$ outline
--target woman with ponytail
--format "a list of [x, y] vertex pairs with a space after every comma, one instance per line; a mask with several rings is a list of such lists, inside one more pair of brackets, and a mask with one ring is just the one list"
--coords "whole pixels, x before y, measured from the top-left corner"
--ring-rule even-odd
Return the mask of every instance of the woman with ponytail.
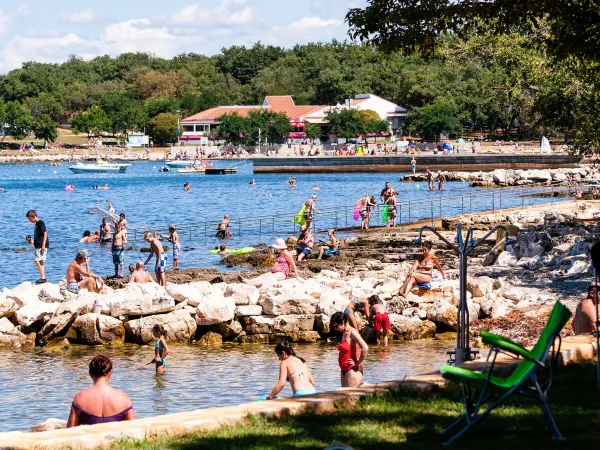
[[280, 365], [279, 380], [269, 395], [266, 399], [271, 400], [284, 388], [286, 381], [290, 381], [294, 397], [316, 394], [315, 386], [315, 382], [312, 376], [309, 368], [304, 359], [296, 355], [289, 342], [283, 341], [275, 346], [275, 351], [280, 360]]
[[155, 345], [155, 356], [154, 361], [156, 368], [156, 373], [164, 373], [166, 366], [166, 358], [169, 353], [166, 337], [167, 337], [167, 332], [165, 328], [161, 325], [155, 324], [152, 329], [152, 333], [155, 338], [158, 339]]

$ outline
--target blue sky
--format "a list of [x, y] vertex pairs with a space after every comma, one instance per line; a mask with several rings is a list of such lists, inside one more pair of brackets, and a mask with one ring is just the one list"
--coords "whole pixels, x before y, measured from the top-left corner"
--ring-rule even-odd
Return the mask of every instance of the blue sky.
[[61, 62], [74, 53], [87, 59], [104, 54], [115, 55], [130, 51], [145, 51], [167, 58], [186, 51], [211, 55], [219, 52], [220, 48], [234, 45], [252, 45], [255, 41], [287, 47], [312, 41], [329, 41], [334, 38], [341, 40], [347, 39], [347, 26], [343, 21], [348, 8], [364, 6], [366, 0], [163, 0], [107, 0], [92, 2], [69, 0], [1, 0], [0, 5], [0, 74], [18, 67], [25, 61]]

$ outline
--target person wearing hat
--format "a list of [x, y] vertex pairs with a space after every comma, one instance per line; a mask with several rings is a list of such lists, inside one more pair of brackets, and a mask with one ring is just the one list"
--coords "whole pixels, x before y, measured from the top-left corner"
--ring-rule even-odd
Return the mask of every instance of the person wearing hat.
[[296, 253], [297, 255], [298, 261], [300, 261], [306, 256], [311, 255], [314, 242], [314, 237], [308, 227], [304, 225], [300, 227], [300, 234], [297, 243]]
[[269, 279], [273, 278], [278, 281], [282, 281], [288, 278], [291, 270], [296, 278], [299, 278], [293, 256], [287, 249], [287, 246], [282, 238], [278, 238], [272, 245], [276, 252], [276, 262], [272, 267], [270, 272], [268, 272], [252, 279], [246, 279], [240, 276], [238, 278], [241, 282], [253, 285], [253, 286], [260, 287]]

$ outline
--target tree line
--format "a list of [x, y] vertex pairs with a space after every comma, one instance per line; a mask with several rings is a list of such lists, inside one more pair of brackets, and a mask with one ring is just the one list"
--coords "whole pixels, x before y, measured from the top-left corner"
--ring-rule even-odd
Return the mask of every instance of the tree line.
[[[92, 136], [102, 134], [125, 135], [130, 131], [148, 130], [158, 145], [176, 140], [177, 119], [215, 106], [261, 104], [265, 95], [293, 95], [296, 104], [334, 105], [361, 93], [373, 93], [409, 109], [407, 130], [423, 134], [456, 133], [464, 127], [506, 135], [514, 129], [522, 137], [544, 134], [560, 136], [568, 140], [580, 138], [588, 113], [598, 107], [595, 83], [567, 63], [557, 62], [547, 55], [542, 36], [516, 29], [502, 33], [441, 34], [436, 41], [434, 53], [411, 53], [401, 50], [383, 51], [368, 43], [329, 42], [298, 45], [289, 49], [258, 43], [251, 47], [232, 46], [211, 57], [190, 53], [166, 59], [143, 53], [128, 53], [115, 57], [103, 56], [87, 61], [74, 56], [62, 64], [29, 63], [0, 77], [0, 123], [4, 123], [2, 134], [22, 138], [31, 130], [39, 139], [56, 140], [56, 124], [69, 118], [74, 131]], [[261, 123], [270, 141], [290, 129], [277, 118], [259, 114], [244, 119], [229, 117], [218, 134], [234, 142], [241, 135], [255, 141]], [[351, 113], [339, 113], [330, 120], [331, 131], [337, 134], [363, 134], [380, 129], [383, 125]], [[321, 132], [318, 128], [309, 126], [305, 131], [312, 136]]]

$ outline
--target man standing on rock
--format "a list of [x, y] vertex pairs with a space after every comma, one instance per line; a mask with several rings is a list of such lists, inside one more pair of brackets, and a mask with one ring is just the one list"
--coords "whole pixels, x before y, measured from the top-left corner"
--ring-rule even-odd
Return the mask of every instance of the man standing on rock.
[[75, 258], [68, 267], [66, 272], [67, 288], [68, 291], [77, 295], [80, 289], [86, 289], [90, 292], [98, 293], [103, 286], [103, 282], [102, 278], [91, 271], [90, 264], [90, 260], [87, 251], [82, 250], [77, 253]]
[[146, 265], [151, 260], [154, 255], [156, 255], [155, 273], [157, 281], [161, 286], [165, 286], [166, 282], [166, 277], [165, 273], [167, 264], [167, 256], [164, 252], [161, 242], [153, 236], [151, 232], [147, 231], [144, 235], [144, 239], [150, 244], [150, 248], [151, 252], [144, 264]]
[[392, 194], [392, 190], [390, 182], [386, 182], [385, 185], [384, 189], [381, 191], [380, 196], [380, 200], [385, 203]]
[[30, 222], [35, 224], [33, 240], [28, 235], [27, 240], [30, 244], [33, 243], [35, 250], [34, 261], [41, 277], [36, 282], [36, 284], [42, 284], [47, 282], [45, 275], [45, 264], [47, 257], [47, 250], [49, 247], [48, 235], [45, 224], [42, 220], [39, 219], [35, 210], [29, 210], [26, 215], [26, 217]]
[[143, 261], [138, 261], [136, 265], [135, 270], [129, 277], [129, 283], [146, 283], [153, 282], [152, 276], [145, 270], [145, 265]]
[[[587, 297], [581, 301], [577, 306], [574, 318], [573, 317], [572, 327], [575, 335], [586, 334], [592, 333], [596, 331], [596, 289], [600, 290], [600, 283], [596, 283], [594, 282], [589, 285]], [[600, 292], [597, 293], [600, 297]]]

